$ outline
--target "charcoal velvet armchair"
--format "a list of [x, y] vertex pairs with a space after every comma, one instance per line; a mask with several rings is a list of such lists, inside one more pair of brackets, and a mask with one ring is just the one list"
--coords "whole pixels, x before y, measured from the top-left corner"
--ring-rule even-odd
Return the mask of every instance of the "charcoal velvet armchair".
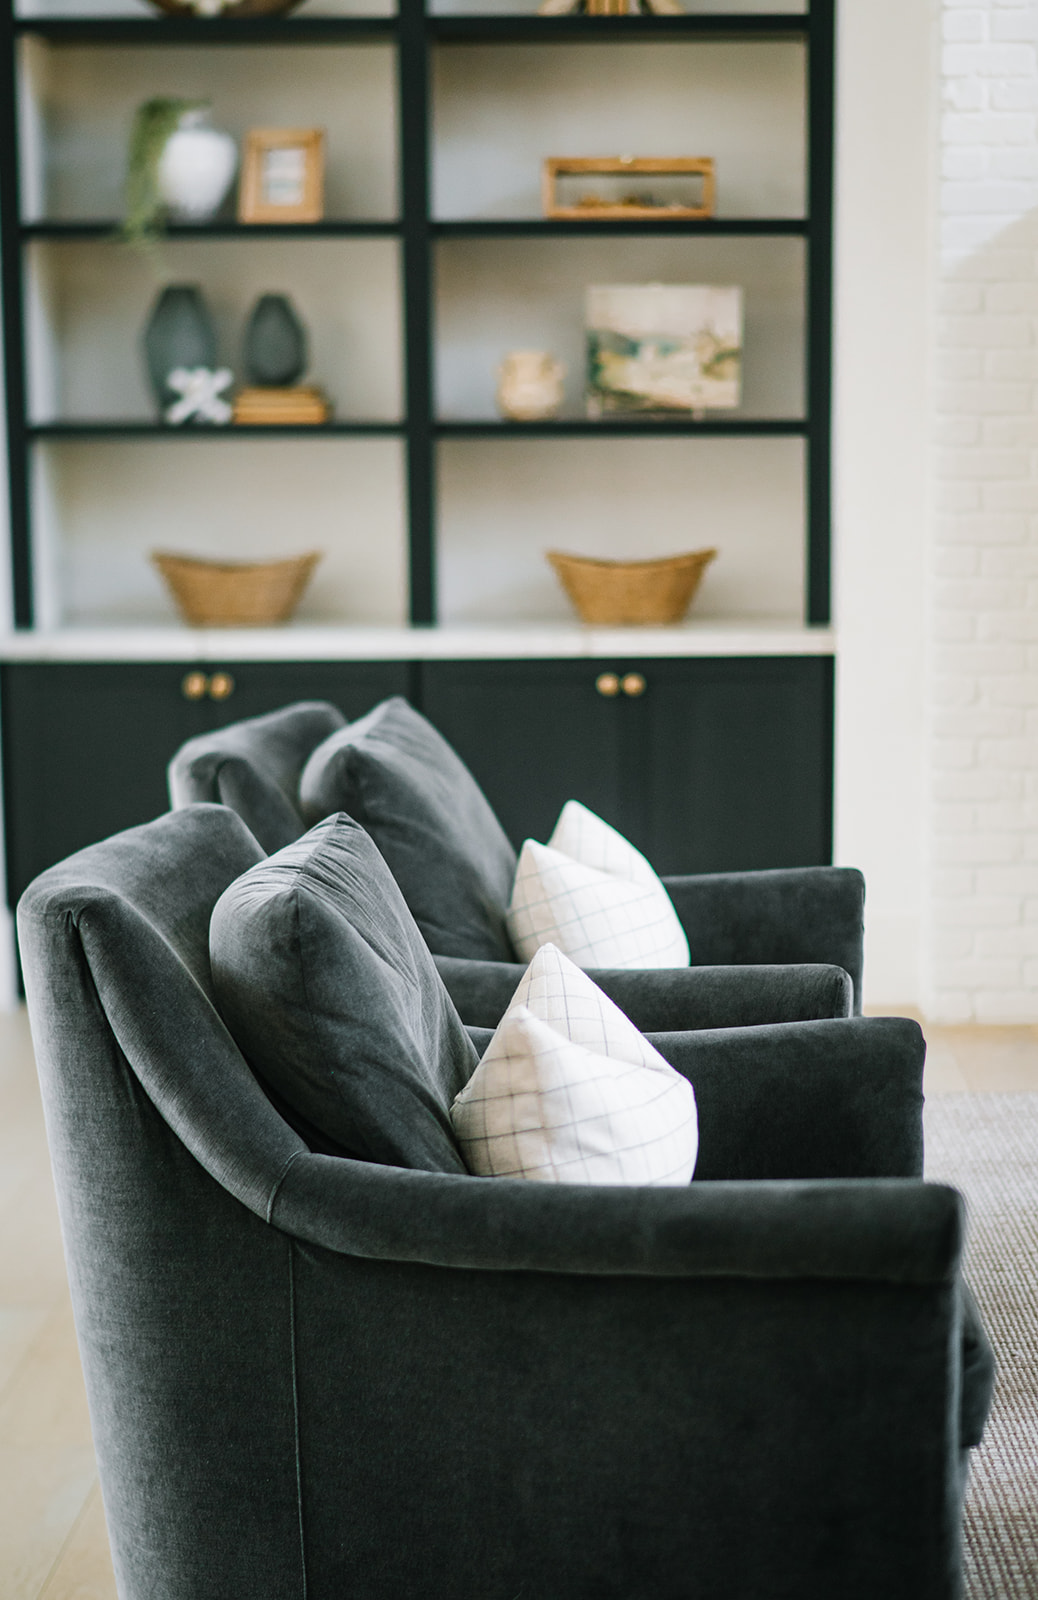
[[313, 1153], [267, 1098], [216, 1009], [207, 941], [214, 902], [264, 852], [228, 807], [194, 805], [95, 846], [45, 872], [22, 896], [19, 932], [78, 1331], [120, 1600], [620, 1600], [945, 1600], [959, 1594], [961, 1501], [969, 1447], [980, 1435], [990, 1389], [990, 1354], [959, 1276], [963, 1204], [953, 1189], [921, 1182], [921, 1037], [911, 1021], [855, 1018], [654, 1037], [658, 1047], [693, 1082], [700, 1110], [700, 1164], [691, 1187], [659, 1189], [556, 1186], [409, 1170]]

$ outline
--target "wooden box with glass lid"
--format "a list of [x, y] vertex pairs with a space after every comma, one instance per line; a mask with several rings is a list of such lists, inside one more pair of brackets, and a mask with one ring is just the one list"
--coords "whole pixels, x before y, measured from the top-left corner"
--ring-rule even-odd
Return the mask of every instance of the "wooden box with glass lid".
[[[829, 617], [829, 442], [833, 1], [712, 5], [688, 0], [681, 15], [539, 15], [401, 0], [399, 12], [360, 12], [361, 0], [309, 0], [281, 16], [164, 15], [144, 0], [25, 0], [0, 23], [3, 297], [11, 530], [10, 622], [1, 647], [7, 839], [20, 879], [69, 838], [39, 826], [55, 777], [44, 718], [60, 717], [76, 662], [104, 669], [110, 754], [136, 760], [135, 727], [168, 728], [170, 753], [191, 716], [228, 719], [291, 698], [295, 679], [359, 709], [346, 681], [373, 688], [372, 664], [442, 724], [487, 784], [499, 790], [501, 721], [507, 713], [527, 777], [529, 808], [509, 801], [512, 831], [533, 831], [557, 797], [591, 797], [669, 870], [791, 864], [829, 858], [832, 650]], [[136, 105], [156, 95], [204, 101], [240, 146], [254, 128], [322, 128], [325, 166], [323, 221], [239, 222], [233, 194], [210, 220], [171, 222], [152, 253], [133, 252], [117, 238], [129, 127]], [[588, 416], [584, 395], [588, 287], [650, 284], [738, 286], [744, 313], [740, 403], [722, 412]], [[196, 284], [214, 317], [218, 362], [243, 381], [243, 329], [260, 295], [287, 295], [309, 335], [308, 374], [333, 407], [323, 423], [169, 424], [149, 391], [140, 337], [162, 285]], [[320, 551], [323, 555], [291, 626], [220, 634], [183, 627], [149, 557], [156, 548], [245, 563]], [[581, 628], [544, 555], [548, 548], [630, 561], [708, 546], [719, 550], [684, 625], [628, 630]], [[709, 157], [717, 176], [710, 217], [543, 217], [540, 180], [546, 158]], [[498, 368], [510, 351], [548, 350], [565, 370], [561, 407], [540, 421], [503, 420], [494, 401]], [[176, 685], [189, 669], [227, 668], [238, 694], [182, 703]], [[76, 838], [127, 821], [127, 807], [104, 813], [102, 792], [134, 788], [111, 770]], [[30, 805], [47, 845], [24, 850]], [[643, 683], [639, 693], [603, 691], [613, 679]]]

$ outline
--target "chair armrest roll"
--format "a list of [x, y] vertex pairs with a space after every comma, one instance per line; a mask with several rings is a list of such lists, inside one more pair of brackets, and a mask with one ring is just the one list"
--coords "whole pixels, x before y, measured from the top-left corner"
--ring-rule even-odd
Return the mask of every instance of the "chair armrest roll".
[[855, 1011], [861, 1008], [864, 878], [852, 868], [810, 867], [798, 869], [670, 877], [663, 880], [685, 930], [695, 965], [832, 963], [848, 972], [854, 985]]
[[694, 1086], [698, 1106], [700, 1143], [696, 1180], [918, 1177], [923, 1171], [922, 1082], [925, 1042], [916, 1022], [897, 1018], [853, 1018], [732, 1030], [649, 1035], [653, 1044]]
[[680, 1187], [604, 1187], [434, 1174], [385, 1167], [304, 1152], [292, 1160], [266, 1210], [269, 1222], [299, 1239], [350, 1256], [478, 1270], [676, 1277], [851, 1280], [928, 1285], [953, 1283], [963, 1243], [962, 1199], [952, 1187], [915, 1180], [709, 1183]]
[[[829, 964], [781, 966], [668, 968], [635, 970], [591, 969], [589, 975], [642, 1031], [673, 1031], [709, 1028], [728, 1028], [849, 1016], [853, 1001], [852, 981], [843, 969]], [[464, 1023], [480, 1027], [496, 1028], [526, 968], [520, 965], [435, 956], [436, 966]]]

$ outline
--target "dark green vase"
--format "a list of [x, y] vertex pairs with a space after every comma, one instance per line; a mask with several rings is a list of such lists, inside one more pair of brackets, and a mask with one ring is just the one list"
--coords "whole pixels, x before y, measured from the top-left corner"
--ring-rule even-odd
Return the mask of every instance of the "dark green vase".
[[215, 369], [217, 356], [216, 331], [211, 317], [197, 285], [168, 285], [158, 296], [145, 327], [143, 339], [147, 369], [152, 388], [162, 413], [180, 397], [168, 384], [169, 373], [178, 367]]
[[256, 386], [282, 387], [294, 384], [302, 376], [307, 364], [307, 339], [304, 327], [287, 297], [280, 294], [264, 294], [257, 301], [249, 317], [244, 334], [243, 365], [247, 381]]

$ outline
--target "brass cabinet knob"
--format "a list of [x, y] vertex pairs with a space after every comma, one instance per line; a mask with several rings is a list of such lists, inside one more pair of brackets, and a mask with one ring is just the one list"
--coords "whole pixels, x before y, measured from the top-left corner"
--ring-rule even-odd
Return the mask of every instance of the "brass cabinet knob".
[[208, 691], [210, 698], [215, 701], [224, 701], [234, 692], [235, 684], [233, 676], [229, 673], [224, 671], [219, 671], [212, 674], [209, 680]]
[[209, 685], [206, 675], [199, 671], [195, 670], [187, 673], [182, 679], [181, 688], [183, 696], [190, 701], [198, 701], [206, 695]]
[[621, 685], [619, 676], [614, 672], [603, 672], [596, 677], [595, 686], [600, 695], [611, 698], [619, 694]]
[[633, 697], [641, 696], [645, 692], [647, 685], [645, 677], [639, 672], [629, 672], [623, 676], [620, 686], [626, 696]]

